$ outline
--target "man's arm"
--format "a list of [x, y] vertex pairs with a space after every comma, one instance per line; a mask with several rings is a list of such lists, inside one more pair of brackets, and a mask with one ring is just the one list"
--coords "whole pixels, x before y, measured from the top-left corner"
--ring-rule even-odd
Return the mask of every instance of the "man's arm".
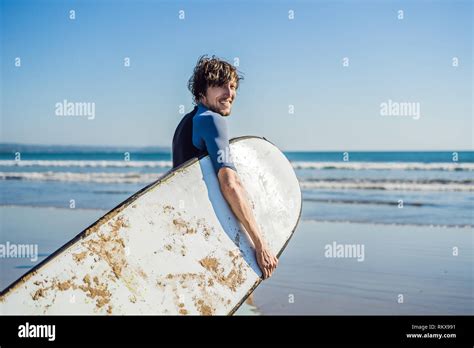
[[263, 238], [259, 227], [255, 219], [248, 200], [245, 190], [240, 181], [237, 174], [233, 169], [226, 167], [222, 167], [218, 172], [218, 178], [221, 190], [226, 200], [234, 213], [245, 228], [254, 243], [258, 263], [262, 271], [264, 279], [269, 278], [278, 264], [278, 260], [269, 249]]
[[214, 169], [217, 174], [220, 186], [221, 192], [237, 218], [245, 228], [253, 242], [255, 247], [257, 261], [265, 279], [271, 275], [278, 263], [277, 259], [270, 250], [263, 239], [260, 229], [254, 218], [246, 193], [239, 179], [230, 155], [229, 138], [228, 136], [227, 125], [224, 118], [214, 113], [209, 112], [209, 115], [197, 119], [194, 130], [196, 138], [203, 138]]

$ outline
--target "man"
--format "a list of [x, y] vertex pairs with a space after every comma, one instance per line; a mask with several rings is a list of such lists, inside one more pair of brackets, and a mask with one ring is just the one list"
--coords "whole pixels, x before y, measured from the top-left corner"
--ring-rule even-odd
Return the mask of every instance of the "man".
[[261, 231], [253, 215], [245, 190], [242, 185], [229, 153], [229, 141], [226, 121], [225, 117], [230, 115], [232, 106], [236, 96], [236, 91], [242, 78], [231, 64], [215, 57], [201, 56], [198, 61], [193, 74], [189, 80], [188, 87], [193, 95], [196, 106], [193, 111], [185, 115], [179, 124], [174, 134], [172, 147], [174, 168], [192, 158], [205, 154], [209, 154], [219, 182], [221, 192], [235, 215], [245, 228], [251, 238], [255, 248], [257, 261], [265, 279], [271, 276], [278, 263], [277, 259], [270, 250], [262, 236]]

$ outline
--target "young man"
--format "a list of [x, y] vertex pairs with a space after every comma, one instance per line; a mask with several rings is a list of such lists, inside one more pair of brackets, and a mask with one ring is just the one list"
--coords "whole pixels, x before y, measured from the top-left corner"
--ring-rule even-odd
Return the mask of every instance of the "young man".
[[174, 168], [190, 159], [208, 153], [219, 181], [221, 192], [235, 215], [245, 228], [254, 243], [257, 260], [265, 279], [271, 276], [278, 263], [277, 259], [269, 249], [263, 238], [259, 227], [254, 218], [245, 190], [242, 185], [229, 153], [229, 140], [226, 121], [225, 117], [230, 115], [240, 81], [242, 77], [238, 75], [236, 68], [227, 62], [214, 57], [201, 56], [198, 61], [193, 74], [187, 86], [193, 95], [196, 106], [193, 111], [185, 115], [179, 124], [174, 134], [172, 147]]

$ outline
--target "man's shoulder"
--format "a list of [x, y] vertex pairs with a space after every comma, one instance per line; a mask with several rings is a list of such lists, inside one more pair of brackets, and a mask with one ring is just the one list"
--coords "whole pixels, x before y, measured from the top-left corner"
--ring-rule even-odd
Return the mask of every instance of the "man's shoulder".
[[219, 114], [211, 111], [210, 113], [206, 112], [202, 114], [196, 116], [193, 121], [194, 129], [199, 133], [216, 134], [214, 133], [220, 134], [225, 130], [226, 126], [224, 118]]
[[208, 116], [212, 118], [223, 118], [223, 116], [218, 113], [208, 109], [206, 110], [198, 110], [197, 116]]
[[197, 113], [195, 118], [193, 120], [199, 124], [206, 125], [221, 125], [225, 122], [225, 118], [221, 115], [218, 113], [211, 110], [204, 110], [206, 111], [199, 112]]

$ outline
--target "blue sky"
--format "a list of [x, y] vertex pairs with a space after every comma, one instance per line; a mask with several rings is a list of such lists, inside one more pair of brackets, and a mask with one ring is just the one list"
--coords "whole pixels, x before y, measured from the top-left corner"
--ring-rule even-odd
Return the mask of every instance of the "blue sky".
[[[232, 62], [238, 56], [244, 77], [232, 114], [228, 119], [230, 136], [261, 135], [287, 150], [470, 150], [473, 144], [472, 103], [472, 34], [473, 6], [471, 1], [123, 1], [102, 0], [86, 1], [1, 0], [1, 58], [2, 106], [1, 141], [37, 144], [115, 145], [128, 146], [169, 146], [175, 128], [182, 116], [178, 111], [181, 104], [188, 111], [192, 109], [192, 97], [186, 86], [198, 56], [205, 54], [215, 54]], [[75, 102], [95, 102], [95, 118], [55, 116], [55, 104], [64, 100]], [[420, 103], [420, 118], [380, 116], [380, 104], [387, 101]], [[124, 57], [130, 57], [131, 67], [123, 67]], [[452, 67], [452, 57], [459, 57], [459, 67]], [[21, 67], [15, 67], [15, 57], [21, 57]], [[342, 59], [349, 57], [349, 67], [343, 67]], [[76, 19], [69, 19], [69, 10], [75, 10]], [[179, 10], [185, 10], [185, 20], [179, 19]], [[404, 10], [404, 19], [398, 20], [398, 10]], [[289, 9], [294, 11], [294, 20], [288, 20]], [[294, 105], [294, 114], [288, 114], [289, 104]]]

